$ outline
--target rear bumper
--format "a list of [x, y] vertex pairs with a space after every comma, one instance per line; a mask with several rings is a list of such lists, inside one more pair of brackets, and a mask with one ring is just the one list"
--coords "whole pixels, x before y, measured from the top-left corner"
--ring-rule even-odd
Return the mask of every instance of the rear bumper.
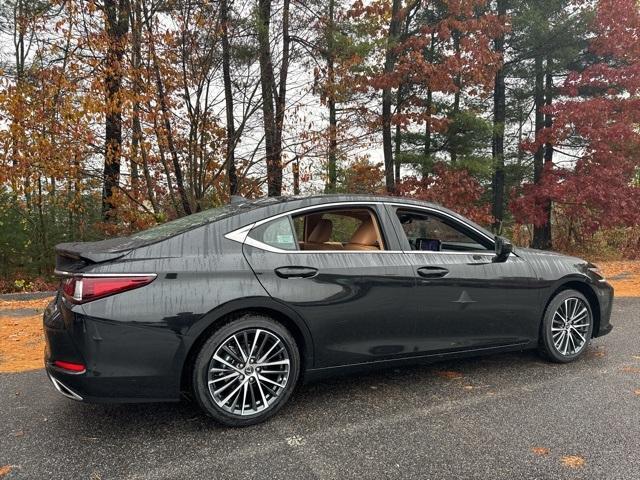
[[[47, 307], [44, 314], [45, 358], [46, 371], [55, 389], [67, 398], [79, 401], [97, 403], [129, 403], [167, 401], [178, 401], [180, 397], [180, 379], [182, 360], [183, 339], [167, 329], [134, 326], [85, 316], [83, 310], [58, 298]], [[57, 360], [85, 365], [85, 371], [78, 373], [59, 368], [53, 363]]]
[[[90, 403], [136, 403], [159, 402], [171, 402], [180, 400], [179, 393], [174, 396], [169, 395], [155, 396], [151, 393], [156, 387], [152, 385], [146, 387], [136, 379], [133, 386], [131, 378], [119, 379], [112, 379], [106, 384], [100, 379], [87, 373], [76, 376], [60, 370], [48, 363], [45, 368], [48, 376], [55, 390], [62, 395], [72, 400]], [[112, 387], [111, 391], [105, 391], [105, 385]]]
[[55, 389], [64, 396], [73, 400], [79, 401], [83, 401], [83, 397], [82, 397], [77, 393], [68, 387], [54, 376], [51, 373], [47, 368], [47, 374]]

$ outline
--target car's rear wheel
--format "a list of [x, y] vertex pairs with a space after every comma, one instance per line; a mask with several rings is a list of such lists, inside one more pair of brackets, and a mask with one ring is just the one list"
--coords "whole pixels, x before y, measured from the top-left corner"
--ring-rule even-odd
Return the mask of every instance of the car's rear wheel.
[[244, 426], [259, 423], [274, 415], [286, 402], [294, 389], [300, 370], [300, 355], [294, 338], [284, 326], [268, 317], [253, 315], [248, 315], [224, 325], [213, 333], [202, 347], [195, 360], [193, 372], [193, 382], [194, 396], [205, 412], [221, 423], [228, 426]]
[[584, 354], [592, 336], [593, 326], [593, 314], [589, 302], [583, 294], [575, 290], [563, 290], [552, 299], [546, 310], [542, 325], [540, 350], [545, 356], [552, 361], [560, 363], [567, 363], [575, 360]]

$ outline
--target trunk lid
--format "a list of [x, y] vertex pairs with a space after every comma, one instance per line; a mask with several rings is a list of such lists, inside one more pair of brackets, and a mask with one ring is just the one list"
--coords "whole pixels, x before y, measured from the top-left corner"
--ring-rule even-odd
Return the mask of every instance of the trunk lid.
[[136, 243], [141, 243], [129, 238], [125, 237], [93, 242], [75, 242], [63, 243], [56, 245], [55, 249], [56, 255], [56, 270], [60, 273], [64, 272], [73, 273], [80, 272], [85, 267], [91, 264], [101, 263], [115, 260], [123, 257], [133, 249], [137, 247]]

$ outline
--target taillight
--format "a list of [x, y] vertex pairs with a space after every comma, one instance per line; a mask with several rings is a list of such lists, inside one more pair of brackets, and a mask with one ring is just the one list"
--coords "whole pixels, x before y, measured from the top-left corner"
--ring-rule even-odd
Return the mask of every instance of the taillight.
[[156, 275], [116, 276], [83, 276], [81, 275], [68, 278], [63, 282], [63, 293], [68, 300], [74, 303], [80, 304], [113, 295], [145, 286], [152, 282], [156, 277]]
[[83, 364], [74, 363], [65, 361], [59, 361], [57, 360], [53, 362], [56, 367], [72, 372], [77, 373], [83, 373], [87, 370]]
[[[74, 297], [77, 286], [77, 277], [70, 277], [63, 280], [62, 288], [64, 294], [68, 299], [72, 299]], [[81, 291], [79, 296], [81, 297]]]

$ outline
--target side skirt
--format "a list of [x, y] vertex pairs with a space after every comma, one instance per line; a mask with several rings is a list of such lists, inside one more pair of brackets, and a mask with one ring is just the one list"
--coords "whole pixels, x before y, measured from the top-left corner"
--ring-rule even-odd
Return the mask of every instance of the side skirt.
[[488, 355], [498, 353], [502, 353], [534, 349], [538, 346], [536, 341], [531, 342], [512, 344], [496, 347], [490, 347], [473, 349], [461, 351], [439, 353], [395, 359], [377, 361], [357, 364], [343, 365], [317, 369], [309, 369], [302, 373], [302, 383], [310, 383], [327, 378], [332, 377], [367, 372], [389, 368], [395, 368], [404, 366], [423, 365], [435, 363], [447, 360]]

